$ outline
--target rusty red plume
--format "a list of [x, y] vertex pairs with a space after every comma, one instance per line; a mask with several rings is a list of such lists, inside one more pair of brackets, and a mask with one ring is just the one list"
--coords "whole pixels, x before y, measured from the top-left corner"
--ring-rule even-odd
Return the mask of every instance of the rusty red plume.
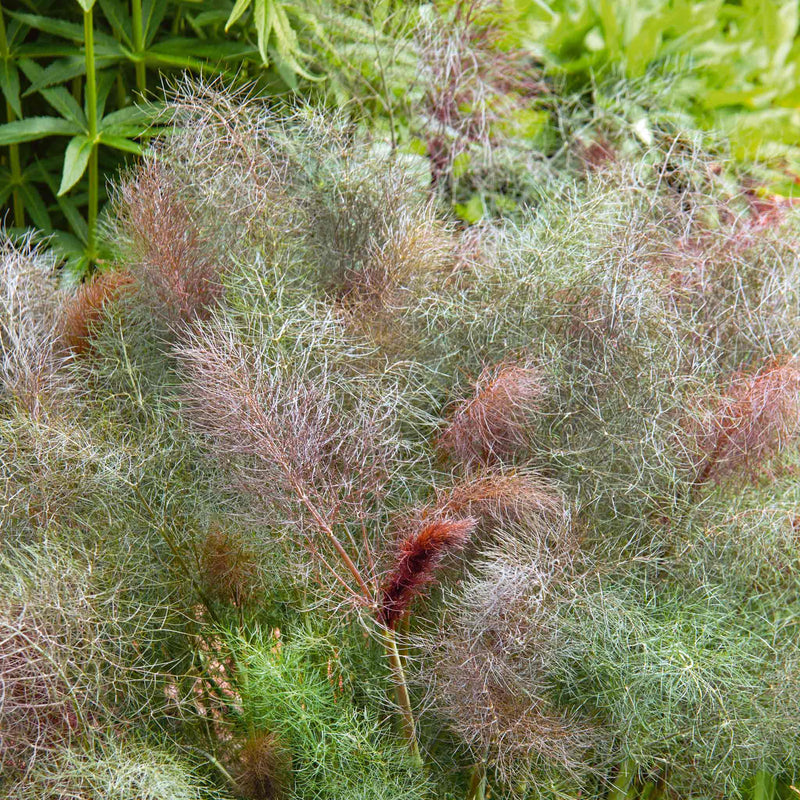
[[420, 529], [409, 535], [400, 543], [395, 564], [384, 584], [378, 614], [379, 619], [387, 628], [393, 628], [408, 608], [415, 597], [419, 595], [424, 587], [434, 582], [437, 569], [446, 555], [461, 550], [478, 524], [473, 516], [461, 519], [439, 518], [424, 524]]

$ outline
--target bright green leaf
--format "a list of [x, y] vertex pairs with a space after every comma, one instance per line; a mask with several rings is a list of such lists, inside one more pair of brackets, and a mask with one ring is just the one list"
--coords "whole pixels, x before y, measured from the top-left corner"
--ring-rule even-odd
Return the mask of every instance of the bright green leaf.
[[[39, 93], [62, 117], [73, 122], [81, 128], [85, 128], [87, 123], [83, 111], [71, 93], [62, 87], [47, 89], [40, 89]], [[45, 71], [30, 59], [21, 59], [18, 65], [29, 80], [36, 81]]]
[[296, 91], [299, 87], [298, 76], [291, 61], [286, 59], [276, 50], [270, 48], [270, 54], [274, 66], [283, 81], [291, 91]]
[[277, 48], [282, 55], [286, 55], [293, 52], [297, 49], [297, 41], [295, 32], [292, 28], [285, 11], [277, 0], [272, 0], [269, 5], [270, 19], [270, 27], [274, 31]]
[[754, 776], [753, 795], [753, 800], [773, 800], [776, 795], [776, 779], [774, 775], [764, 770], [758, 770]]
[[476, 193], [472, 195], [467, 204], [456, 204], [456, 214], [462, 219], [472, 224], [476, 223], [483, 218], [486, 212], [483, 201], [480, 195]]
[[29, 118], [8, 123], [0, 127], [0, 145], [6, 145], [37, 140], [52, 135], [74, 135], [80, 131], [79, 127], [70, 121], [52, 117], [29, 117]]
[[453, 178], [457, 179], [464, 176], [468, 170], [472, 160], [470, 153], [466, 152], [461, 152], [453, 159], [452, 168], [452, 174]]
[[72, 188], [83, 175], [87, 167], [93, 148], [93, 144], [86, 135], [80, 134], [71, 140], [66, 148], [61, 184], [57, 193], [60, 197]]
[[247, 9], [250, 6], [251, 0], [237, 0], [231, 12], [225, 25], [225, 31], [227, 32], [233, 24], [235, 24]]
[[3, 60], [0, 64], [0, 90], [16, 115], [17, 117], [21, 117], [22, 113], [20, 101], [20, 91], [19, 76], [16, 64], [12, 61]]
[[274, 0], [254, 0], [254, 22], [256, 30], [259, 52], [264, 66], [269, 66], [269, 59], [267, 53], [267, 46], [269, 37], [271, 30], [271, 8]]
[[125, 7], [117, 0], [98, 0], [104, 16], [114, 31], [129, 48], [133, 48], [131, 21], [130, 17], [127, 13]]
[[100, 141], [104, 144], [112, 148], [138, 155], [142, 155], [144, 151], [141, 145], [131, 139], [121, 136], [116, 136], [109, 134], [101, 134]]

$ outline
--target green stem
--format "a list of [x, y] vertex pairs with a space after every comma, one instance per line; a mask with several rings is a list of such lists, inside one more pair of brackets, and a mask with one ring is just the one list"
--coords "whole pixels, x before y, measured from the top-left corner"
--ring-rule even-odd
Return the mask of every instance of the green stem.
[[[15, 227], [24, 227], [25, 222], [24, 213], [24, 205], [20, 190], [22, 179], [22, 173], [20, 164], [19, 147], [17, 143], [9, 144], [9, 164], [13, 188], [12, 197]], [[9, 63], [11, 56], [8, 46], [2, 3], [0, 3], [0, 57], [5, 63]], [[6, 102], [6, 116], [8, 122], [12, 122], [17, 118], [10, 103]]]
[[144, 59], [144, 36], [142, 20], [142, 5], [141, 0], [132, 0], [132, 17], [134, 50], [136, 58], [134, 63], [137, 89], [141, 96], [143, 97], [146, 91], [146, 65]]
[[[19, 145], [15, 143], [9, 145], [9, 162], [12, 185], [13, 185], [12, 196], [14, 219], [14, 223], [16, 227], [24, 227], [25, 223], [24, 204], [20, 189], [22, 182], [22, 173], [19, 152]], [[8, 123], [14, 121], [16, 117], [10, 104], [6, 103], [6, 110]]]
[[98, 133], [96, 71], [94, 45], [92, 10], [84, 11], [84, 35], [86, 70], [86, 87], [85, 91], [88, 128], [88, 135], [92, 148], [88, 168], [88, 216], [87, 223], [88, 227], [87, 248], [90, 261], [96, 260], [96, 233], [98, 213], [99, 191], [98, 147], [97, 143]]
[[97, 260], [96, 241], [97, 224], [99, 201], [99, 180], [98, 149], [95, 143], [91, 153], [88, 166], [88, 182], [89, 180], [88, 202], [89, 206], [87, 223], [88, 227], [87, 246], [90, 260], [93, 262]]
[[466, 800], [485, 800], [486, 778], [486, 768], [484, 763], [480, 762], [475, 764], [472, 769]]
[[637, 765], [633, 759], [627, 759], [620, 765], [618, 773], [608, 795], [608, 800], [625, 800], [628, 796], [638, 771]]
[[649, 781], [643, 785], [639, 794], [639, 800], [654, 800], [657, 796], [657, 789], [656, 784], [651, 781]]
[[124, 108], [127, 104], [127, 94], [123, 78], [123, 74], [120, 70], [117, 75], [115, 82], [116, 101], [118, 109]]
[[189, 749], [196, 752], [206, 758], [219, 772], [226, 780], [233, 789], [235, 789], [240, 785], [231, 774], [213, 754], [201, 748], [189, 746]]
[[412, 758], [416, 765], [422, 767], [422, 762], [415, 729], [415, 722], [411, 706], [405, 674], [394, 631], [389, 628], [382, 632], [384, 647], [390, 663], [395, 690], [396, 700], [401, 712], [402, 731], [408, 745]]

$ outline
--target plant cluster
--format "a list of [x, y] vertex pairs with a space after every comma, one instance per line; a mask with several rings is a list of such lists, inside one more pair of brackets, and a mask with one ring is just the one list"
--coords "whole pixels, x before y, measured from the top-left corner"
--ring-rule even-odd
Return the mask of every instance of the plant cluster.
[[651, 3], [632, 2], [596, 3], [586, 0], [558, 0], [518, 5], [517, 38], [575, 86], [587, 87], [601, 75], [616, 71], [634, 80], [652, 71], [665, 70], [680, 73], [670, 92], [671, 101], [694, 118], [700, 127], [719, 129], [731, 137], [733, 150], [738, 158], [759, 159], [776, 157], [791, 174], [796, 174], [798, 121], [791, 108], [797, 88], [800, 65], [797, 43], [800, 18], [795, 4], [789, 0], [759, 0], [699, 2], [661, 0]]
[[148, 141], [157, 131], [166, 77], [186, 70], [198, 76], [223, 75], [229, 80], [257, 80], [261, 92], [269, 96], [285, 96], [301, 89], [310, 96], [329, 71], [342, 75], [339, 85], [366, 91], [372, 86], [368, 74], [354, 83], [345, 80], [360, 64], [353, 47], [369, 51], [370, 61], [393, 46], [373, 14], [368, 25], [363, 9], [316, 8], [312, 3], [290, 3], [274, 0], [184, 3], [173, 0], [80, 0], [61, 3], [50, 0], [26, 0], [20, 4], [0, 5], [0, 88], [4, 110], [0, 138], [3, 154], [0, 176], [0, 201], [9, 208], [7, 224], [21, 231], [29, 227], [49, 236], [51, 246], [70, 263], [75, 281], [112, 255], [99, 232], [108, 198], [106, 185], [125, 164], [144, 154]]
[[304, 108], [283, 116], [246, 95], [187, 80], [170, 100], [174, 127], [120, 183], [105, 236], [115, 264], [78, 289], [59, 288], [48, 253], [7, 240], [2, 250], [2, 557], [0, 561], [0, 661], [3, 788], [11, 797], [340, 798], [716, 797], [785, 797], [798, 772], [798, 521], [797, 458], [800, 327], [798, 220], [791, 207], [766, 207], [732, 185], [706, 152], [679, 138], [639, 159], [620, 153], [552, 186], [547, 203], [535, 192], [511, 219], [464, 228], [454, 222], [419, 162], [366, 136], [346, 120]]
[[277, 102], [319, 101], [369, 129], [425, 168], [431, 182], [466, 222], [515, 213], [555, 173], [663, 145], [664, 138], [714, 128], [730, 137], [732, 155], [741, 162], [767, 161], [759, 182], [791, 197], [797, 172], [798, 13], [793, 0], [613, 2], [494, 3], [487, 0], [444, 0], [431, 4], [298, 0], [204, 0], [188, 4], [174, 0], [81, 0], [64, 5], [47, 0], [25, 0], [20, 7], [0, 6], [0, 90], [5, 101], [5, 124], [0, 127], [0, 199], [7, 207], [8, 221], [19, 231], [35, 226], [68, 263], [70, 280], [79, 280], [112, 257], [98, 229], [116, 214], [106, 189], [121, 165], [136, 162], [160, 128], [165, 77], [185, 69], [198, 76], [225, 75], [228, 81], [254, 81], [259, 93]]

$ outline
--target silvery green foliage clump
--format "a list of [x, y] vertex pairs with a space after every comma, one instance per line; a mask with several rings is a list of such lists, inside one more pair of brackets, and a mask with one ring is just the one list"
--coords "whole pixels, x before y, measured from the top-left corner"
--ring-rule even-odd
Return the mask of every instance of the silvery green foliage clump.
[[5, 238], [0, 253], [0, 375], [3, 403], [21, 404], [35, 417], [40, 416], [46, 407], [54, 402], [63, 386], [57, 377], [56, 363], [59, 356], [57, 344], [58, 304], [57, 300], [58, 288], [53, 276], [55, 258], [34, 245], [29, 237], [16, 245]]
[[136, 741], [128, 743], [98, 737], [89, 749], [65, 749], [56, 758], [34, 770], [27, 780], [9, 788], [8, 797], [14, 800], [58, 800], [67, 797], [78, 797], [90, 800], [127, 800], [134, 797], [144, 800], [197, 800], [220, 797], [218, 792], [171, 753]]
[[[4, 769], [13, 796], [331, 798], [412, 798], [496, 796], [745, 796], [756, 772], [790, 782], [797, 769], [798, 502], [795, 474], [800, 390], [797, 222], [795, 211], [724, 184], [708, 154], [682, 141], [631, 160], [624, 153], [578, 177], [564, 177], [510, 218], [461, 227], [440, 208], [417, 158], [392, 151], [346, 123], [305, 108], [286, 115], [205, 84], [178, 87], [171, 108], [175, 128], [118, 187], [108, 233], [120, 275], [80, 291], [59, 288], [47, 270], [31, 273], [48, 288], [3, 317], [4, 364], [1, 595]], [[14, 298], [22, 266], [47, 256], [6, 243], [3, 296]], [[32, 363], [28, 341], [45, 354], [47, 392], [29, 392], [10, 367]]]

